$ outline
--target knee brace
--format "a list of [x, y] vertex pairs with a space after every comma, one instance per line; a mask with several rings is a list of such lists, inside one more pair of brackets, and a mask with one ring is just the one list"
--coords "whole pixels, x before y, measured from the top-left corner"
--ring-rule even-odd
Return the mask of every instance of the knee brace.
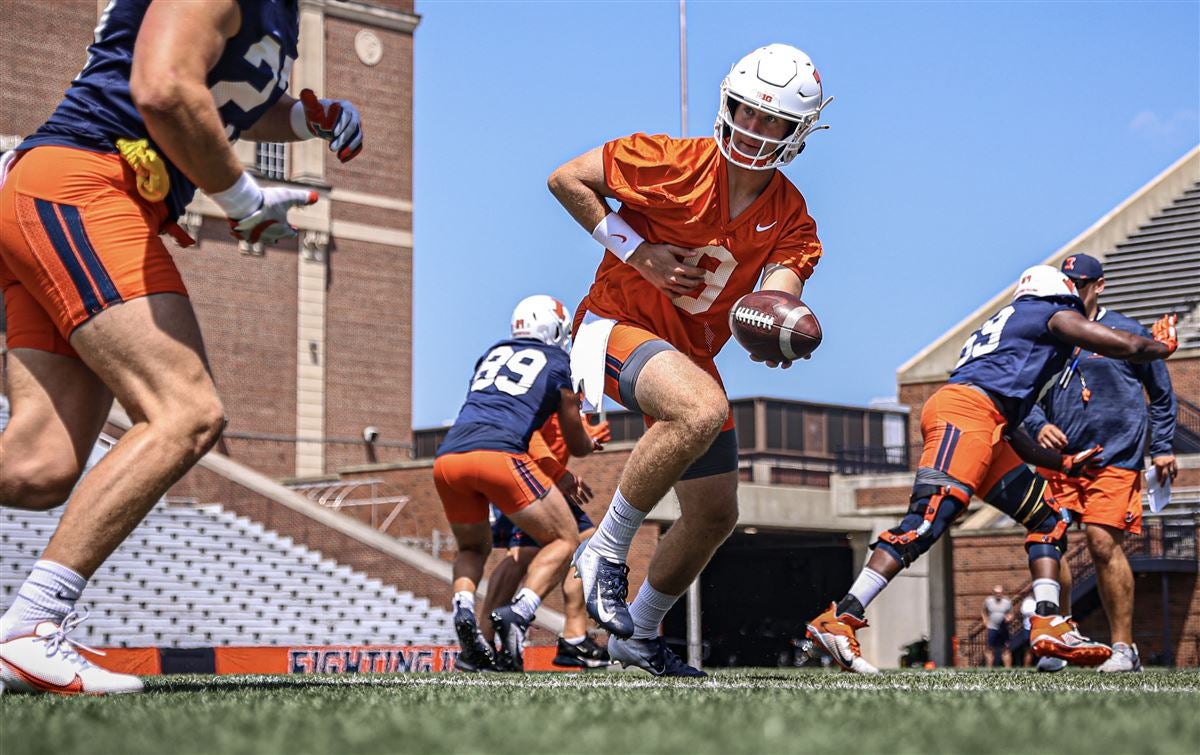
[[881, 533], [871, 547], [882, 547], [906, 567], [912, 564], [920, 555], [929, 550], [951, 524], [966, 509], [970, 496], [959, 487], [947, 485], [938, 486], [925, 484], [916, 484], [913, 489], [908, 513], [897, 526]]
[[1030, 560], [1049, 557], [1057, 560], [1066, 548], [1066, 530], [1070, 520], [1051, 495], [1046, 480], [1033, 472], [1027, 466], [1021, 465], [1015, 468], [984, 496], [985, 501], [1002, 511], [1027, 529], [1026, 547]]

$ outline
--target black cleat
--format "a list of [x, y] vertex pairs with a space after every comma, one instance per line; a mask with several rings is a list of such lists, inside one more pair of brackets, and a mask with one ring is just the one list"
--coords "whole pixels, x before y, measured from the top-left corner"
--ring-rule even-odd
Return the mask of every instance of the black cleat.
[[490, 643], [483, 637], [473, 613], [467, 608], [461, 606], [456, 609], [454, 623], [461, 650], [455, 665], [458, 670], [469, 672], [497, 670], [495, 652]]
[[572, 560], [577, 576], [583, 583], [586, 611], [598, 624], [612, 635], [623, 638], [631, 637], [635, 627], [627, 604], [629, 567], [625, 564], [608, 560], [588, 548], [590, 538], [579, 545]]
[[526, 631], [530, 622], [525, 621], [509, 605], [498, 608], [490, 614], [499, 642], [499, 651], [496, 664], [497, 670], [524, 673], [524, 662], [523, 655]]
[[669, 648], [663, 637], [645, 639], [623, 639], [614, 637], [610, 640], [609, 649], [612, 659], [625, 667], [634, 666], [641, 668], [656, 676], [697, 677], [708, 676], [705, 672], [687, 664]]
[[579, 668], [603, 668], [611, 664], [607, 650], [594, 642], [591, 637], [586, 637], [583, 641], [576, 645], [569, 644], [560, 636], [557, 643], [557, 653], [552, 663], [557, 666]]

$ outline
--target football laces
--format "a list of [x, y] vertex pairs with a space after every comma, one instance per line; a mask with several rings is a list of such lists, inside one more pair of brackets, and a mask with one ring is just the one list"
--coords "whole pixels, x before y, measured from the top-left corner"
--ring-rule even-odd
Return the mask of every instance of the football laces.
[[734, 311], [733, 316], [736, 321], [767, 331], [771, 330], [774, 325], [774, 319], [772, 316], [748, 307], [737, 307]]

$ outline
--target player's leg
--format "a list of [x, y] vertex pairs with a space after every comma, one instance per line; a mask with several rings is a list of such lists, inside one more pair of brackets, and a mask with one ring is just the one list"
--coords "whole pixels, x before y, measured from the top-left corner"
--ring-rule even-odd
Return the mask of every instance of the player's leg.
[[452, 601], [455, 627], [461, 649], [455, 668], [465, 671], [495, 670], [494, 650], [480, 631], [475, 609], [475, 593], [492, 546], [492, 529], [488, 522], [488, 498], [473, 485], [480, 457], [478, 452], [445, 455], [434, 460], [433, 475], [436, 489], [457, 545], [457, 551], [452, 570]]
[[1000, 443], [992, 471], [984, 481], [985, 500], [1025, 527], [1029, 533], [1026, 542], [1036, 612], [1031, 621], [1031, 648], [1036, 656], [1051, 656], [1082, 665], [1097, 665], [1109, 657], [1111, 650], [1105, 644], [1092, 641], [1079, 633], [1077, 626], [1061, 613], [1060, 560], [1066, 550], [1068, 518], [1050, 493], [1047, 482], [1028, 468], [1007, 443]]
[[689, 466], [708, 450], [728, 418], [728, 401], [719, 383], [695, 362], [645, 331], [618, 325], [609, 340], [609, 374], [606, 391], [627, 407], [655, 419], [630, 454], [612, 501], [595, 533], [577, 555], [574, 563], [583, 584], [588, 613], [613, 635], [631, 637], [634, 627], [624, 598], [628, 590], [626, 559], [629, 548], [647, 513], [661, 500]]
[[503, 547], [507, 548], [505, 555], [497, 564], [488, 578], [488, 588], [482, 608], [478, 613], [480, 628], [486, 638], [493, 638], [494, 628], [491, 621], [490, 615], [495, 609], [512, 601], [526, 573], [528, 567], [539, 549], [535, 546], [520, 546], [508, 547], [507, 541]]
[[[564, 629], [557, 641], [557, 651], [552, 663], [559, 666], [581, 668], [597, 668], [609, 665], [609, 656], [607, 650], [595, 642], [588, 634], [588, 617], [583, 592], [582, 582], [569, 572], [561, 586], [564, 604]], [[576, 506], [570, 505], [580, 529], [579, 536], [582, 541], [594, 534], [595, 528], [587, 514]]]
[[541, 498], [517, 510], [504, 510], [517, 526], [542, 546], [528, 566], [523, 585], [512, 602], [493, 611], [491, 615], [500, 644], [499, 666], [504, 670], [524, 671], [523, 649], [525, 633], [544, 597], [563, 580], [572, 554], [578, 545], [578, 532], [562, 493], [545, 478], [538, 481], [545, 488]]
[[613, 638], [608, 646], [611, 658], [627, 666], [635, 665], [659, 676], [704, 676], [703, 672], [687, 664], [668, 648], [660, 633], [660, 626], [665, 616], [700, 573], [715, 551], [732, 531], [737, 521], [737, 451], [736, 432], [731, 428], [719, 435], [709, 451], [690, 467], [674, 488], [680, 504], [680, 516], [660, 541], [649, 566], [648, 574], [630, 607], [635, 630], [629, 639]]
[[966, 509], [972, 494], [991, 464], [992, 442], [998, 421], [990, 401], [973, 389], [960, 386], [946, 386], [934, 393], [924, 405], [920, 420], [923, 445], [907, 513], [895, 527], [881, 533], [873, 544], [870, 557], [846, 595], [808, 623], [808, 636], [823, 647], [843, 669], [863, 673], [876, 673], [877, 669], [863, 658], [857, 638], [857, 631], [867, 627], [866, 609], [898, 573], [928, 550]]

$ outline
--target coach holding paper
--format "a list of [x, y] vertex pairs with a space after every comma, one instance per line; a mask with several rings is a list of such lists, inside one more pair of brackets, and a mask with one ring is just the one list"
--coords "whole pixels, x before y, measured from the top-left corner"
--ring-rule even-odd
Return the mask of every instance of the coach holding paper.
[[[1126, 532], [1140, 534], [1142, 475], [1148, 424], [1150, 431], [1149, 451], [1157, 480], [1173, 479], [1178, 471], [1171, 447], [1176, 425], [1176, 402], [1167, 368], [1163, 360], [1140, 364], [1105, 358], [1090, 351], [1077, 349], [1066, 369], [1025, 421], [1026, 427], [1042, 446], [1069, 454], [1102, 444], [1106, 463], [1094, 480], [1050, 475], [1052, 490], [1059, 502], [1082, 515], [1088, 548], [1096, 567], [1099, 593], [1110, 623], [1112, 655], [1098, 670], [1102, 672], [1140, 672], [1141, 665], [1132, 636], [1134, 585], [1132, 571], [1121, 546]], [[1099, 297], [1105, 287], [1102, 264], [1086, 253], [1066, 258], [1061, 271], [1074, 281], [1089, 318], [1110, 327], [1146, 336], [1150, 335], [1137, 321], [1099, 305]]]

